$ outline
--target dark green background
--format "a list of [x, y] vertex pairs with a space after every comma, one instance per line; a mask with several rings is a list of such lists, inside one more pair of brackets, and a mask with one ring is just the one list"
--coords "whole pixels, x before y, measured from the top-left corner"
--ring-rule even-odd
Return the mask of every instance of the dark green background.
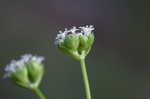
[[0, 0], [0, 99], [38, 99], [31, 91], [15, 86], [7, 79], [3, 79], [4, 69], [5, 65], [9, 63], [11, 59], [18, 59], [21, 54], [30, 53], [38, 55], [45, 56], [46, 59], [44, 63], [46, 69], [44, 78], [41, 87], [48, 99], [85, 99], [81, 78], [80, 66], [77, 61], [59, 51], [54, 44], [54, 40], [59, 30], [67, 27], [84, 25], [89, 24], [93, 24], [95, 27], [95, 37], [96, 37], [94, 45], [86, 61], [88, 66], [88, 70], [93, 99], [150, 99], [150, 0]]

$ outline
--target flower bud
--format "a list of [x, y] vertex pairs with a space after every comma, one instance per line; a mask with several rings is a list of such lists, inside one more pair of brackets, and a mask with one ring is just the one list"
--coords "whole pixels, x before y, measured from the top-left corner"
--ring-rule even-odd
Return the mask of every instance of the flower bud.
[[76, 51], [78, 49], [79, 43], [79, 36], [75, 34], [70, 34], [66, 36], [64, 40], [63, 45], [64, 47], [70, 50], [72, 50]]
[[20, 86], [24, 87], [28, 87], [27, 83], [29, 82], [28, 78], [28, 74], [27, 69], [23, 66], [21, 67], [16, 68], [16, 71], [14, 72], [12, 72], [11, 77], [12, 81]]
[[31, 82], [32, 82], [34, 86], [38, 86], [40, 83], [44, 73], [44, 68], [42, 63], [41, 65], [41, 61], [45, 59], [42, 57], [38, 57], [39, 61], [37, 61], [37, 57], [33, 56], [29, 63], [27, 65], [28, 74], [30, 81]]
[[81, 35], [80, 38], [80, 42], [79, 49], [78, 49], [80, 52], [85, 51], [87, 55], [90, 50], [93, 44], [94, 40], [94, 35], [92, 34], [88, 34], [90, 35], [83, 35], [85, 36]]
[[95, 38], [93, 34], [89, 34], [88, 37], [88, 42], [87, 42], [91, 48], [91, 46], [92, 46], [94, 42], [94, 38]]
[[88, 49], [89, 47], [88, 41], [88, 37], [83, 35], [82, 35], [79, 37], [80, 41], [80, 42], [78, 50], [81, 52]]

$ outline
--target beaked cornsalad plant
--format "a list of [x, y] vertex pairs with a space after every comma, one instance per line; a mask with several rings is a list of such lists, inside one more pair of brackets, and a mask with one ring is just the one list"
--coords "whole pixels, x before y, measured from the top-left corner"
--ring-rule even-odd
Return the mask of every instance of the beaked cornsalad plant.
[[67, 29], [66, 28], [64, 32], [60, 31], [59, 32], [59, 33], [56, 38], [56, 41], [55, 42], [59, 49], [65, 53], [70, 55], [71, 56], [75, 59], [79, 61], [81, 66], [82, 73], [84, 85], [86, 97], [86, 99], [91, 99], [91, 95], [89, 83], [88, 76], [85, 63], [85, 59], [89, 52], [93, 44], [94, 40], [94, 36], [93, 32], [94, 28], [92, 25], [88, 26], [89, 25], [81, 27], [78, 28], [74, 27], [69, 30]]
[[[55, 42], [56, 46], [63, 52], [71, 56], [76, 60], [80, 62], [82, 74], [84, 85], [86, 97], [86, 99], [91, 99], [91, 93], [89, 83], [88, 76], [86, 68], [85, 59], [88, 54], [90, 51], [94, 41], [94, 36], [93, 32], [94, 28], [92, 25], [86, 25], [86, 26], [75, 28], [77, 27], [72, 27], [70, 30], [66, 29], [62, 32], [63, 31], [59, 31], [59, 35], [58, 33]], [[13, 82], [19, 86], [33, 90], [34, 93], [41, 99], [46, 99], [45, 97], [39, 88], [43, 75], [44, 71], [44, 67], [42, 63], [42, 62], [44, 59], [44, 57], [40, 56], [34, 56], [30, 54], [26, 54], [22, 56], [21, 55], [21, 59], [17, 61], [15, 60], [11, 61], [11, 63], [7, 65], [5, 69], [6, 73], [4, 76], [6, 79], [6, 77], [10, 77]]]

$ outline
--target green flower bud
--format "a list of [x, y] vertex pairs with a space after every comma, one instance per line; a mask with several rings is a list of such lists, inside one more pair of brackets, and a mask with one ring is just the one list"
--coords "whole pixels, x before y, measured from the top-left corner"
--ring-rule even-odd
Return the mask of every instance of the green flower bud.
[[80, 52], [85, 51], [89, 48], [88, 40], [88, 36], [84, 35], [82, 35], [78, 38], [80, 38], [80, 44], [78, 49]]
[[72, 50], [76, 51], [78, 49], [79, 43], [79, 36], [75, 34], [70, 34], [66, 36], [64, 40], [63, 45], [64, 47], [70, 50]]
[[44, 73], [44, 68], [42, 64], [35, 62], [37, 61], [32, 59], [27, 65], [28, 74], [30, 81], [34, 84], [31, 84], [35, 86], [34, 87], [38, 86], [40, 83]]
[[33, 88], [38, 87], [41, 81], [43, 74], [44, 70], [43, 69], [42, 61], [45, 59], [42, 57], [33, 56], [30, 54], [26, 54], [22, 56], [20, 60], [16, 61], [12, 61], [11, 63], [7, 65], [5, 69], [6, 73], [4, 76], [5, 77], [10, 77], [13, 81], [13, 82], [22, 87], [29, 88]]
[[28, 87], [28, 85], [27, 85], [29, 81], [28, 78], [28, 73], [27, 69], [23, 66], [16, 68], [16, 71], [14, 72], [12, 72], [11, 77], [12, 81], [17, 84], [23, 87]]
[[76, 52], [78, 48], [79, 44], [79, 35], [78, 35], [74, 32], [77, 30], [76, 27], [73, 27], [73, 28], [69, 30], [65, 29], [65, 31], [64, 32], [60, 31], [59, 30], [59, 34], [57, 35], [55, 44], [57, 45], [59, 49], [65, 53], [66, 53], [76, 58], [78, 57], [76, 56], [78, 56]]
[[83, 51], [86, 56], [89, 52], [93, 44], [94, 40], [94, 36], [92, 32], [94, 29], [92, 25], [88, 26], [82, 27], [79, 27], [82, 31], [83, 32], [81, 36], [80, 37], [80, 43], [79, 50], [81, 54]]
[[90, 48], [92, 46], [94, 42], [94, 38], [95, 38], [93, 34], [89, 34], [88, 37], [88, 42], [87, 42], [89, 45]]

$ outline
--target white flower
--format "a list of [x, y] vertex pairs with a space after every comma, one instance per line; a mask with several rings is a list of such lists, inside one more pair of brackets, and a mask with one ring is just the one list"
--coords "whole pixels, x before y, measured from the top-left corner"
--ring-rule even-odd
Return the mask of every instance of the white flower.
[[55, 44], [59, 44], [59, 43], [63, 42], [63, 41], [65, 37], [69, 32], [70, 31], [65, 28], [65, 31], [64, 32], [60, 31], [59, 30], [59, 35], [58, 33], [56, 39]]
[[80, 29], [78, 29], [74, 26], [73, 25], [72, 29], [68, 30], [71, 32], [69, 33], [76, 34], [77, 29], [78, 30]]
[[41, 64], [44, 59], [44, 57], [40, 56], [36, 57], [38, 56], [32, 56], [31, 61], [34, 61], [38, 63], [39, 64]]
[[86, 26], [80, 27], [79, 27], [84, 35], [88, 35], [88, 34], [92, 33], [92, 32], [94, 29], [93, 25], [89, 25], [89, 27], [87, 24]]
[[16, 61], [17, 60], [13, 60], [9, 63], [11, 64], [6, 65], [5, 72], [6, 72], [4, 76], [5, 77], [10, 77], [12, 73], [17, 72], [15, 71], [19, 68], [23, 68], [22, 67], [26, 66], [27, 63], [31, 61], [33, 61], [39, 64], [42, 64], [42, 62], [44, 59], [44, 57], [40, 56], [32, 56], [32, 54], [25, 54], [21, 56], [21, 59], [20, 59]]
[[[70, 30], [69, 30], [65, 28], [65, 31], [64, 32], [60, 31], [59, 30], [59, 35], [58, 33], [56, 39], [55, 44], [57, 45], [63, 42], [65, 38], [68, 34], [75, 34], [79, 36], [80, 35], [87, 35], [91, 33], [92, 33], [92, 32], [94, 29], [93, 25], [88, 25], [90, 26], [87, 25], [85, 26], [76, 28], [74, 25]], [[77, 33], [77, 31], [78, 31], [78, 32]]]

